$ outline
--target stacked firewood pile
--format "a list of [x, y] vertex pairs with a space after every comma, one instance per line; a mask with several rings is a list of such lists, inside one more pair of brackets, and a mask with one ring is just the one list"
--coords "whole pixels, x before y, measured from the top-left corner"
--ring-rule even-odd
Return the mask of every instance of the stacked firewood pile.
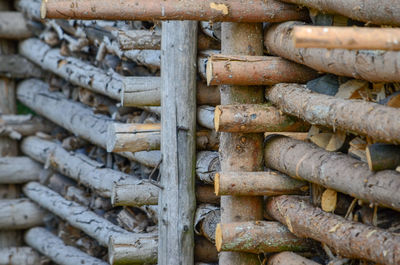
[[3, 0], [0, 13], [0, 38], [9, 39], [0, 45], [0, 162], [0, 264], [157, 264], [159, 242], [158, 233], [164, 208], [158, 206], [161, 191], [170, 189], [162, 184], [161, 117], [170, 113], [161, 113], [161, 20], [199, 20], [197, 69], [196, 188], [196, 206], [193, 227], [184, 229], [195, 232], [194, 259], [198, 264], [353, 264], [400, 264], [400, 146], [400, 96], [399, 49], [400, 34], [398, 30], [400, 5], [391, 1], [326, 1], [306, 0], [203, 1], [183, 0], [161, 1], [116, 1], [111, 7], [108, 0], [88, 1], [46, 0], [15, 0], [14, 4]]

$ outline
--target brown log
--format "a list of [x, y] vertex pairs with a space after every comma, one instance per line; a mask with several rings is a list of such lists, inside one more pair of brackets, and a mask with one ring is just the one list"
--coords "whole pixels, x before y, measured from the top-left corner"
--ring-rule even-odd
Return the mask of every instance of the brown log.
[[31, 77], [40, 78], [45, 76], [44, 72], [37, 66], [22, 56], [15, 54], [10, 55], [0, 55], [0, 76], [3, 76], [11, 78], [27, 78]]
[[290, 196], [284, 195], [283, 196], [269, 197], [266, 206], [266, 210], [267, 214], [287, 226], [291, 232], [300, 237], [310, 238], [324, 243], [333, 249], [340, 256], [357, 259], [366, 259], [381, 264], [400, 264], [400, 236], [382, 229], [347, 220], [342, 217], [329, 213], [324, 212], [319, 208], [312, 206], [305, 197]]
[[341, 76], [346, 76], [358, 79], [363, 79], [372, 82], [396, 82], [400, 81], [400, 69], [398, 66], [400, 63], [400, 52], [396, 51], [364, 50], [355, 50], [312, 48], [295, 48], [293, 41], [293, 27], [303, 25], [305, 23], [297, 22], [285, 22], [287, 23], [278, 24], [271, 26], [265, 33], [265, 45], [271, 54], [279, 56], [307, 66], [318, 71], [330, 73]]
[[313, 261], [305, 258], [292, 252], [288, 252], [286, 251], [273, 255], [268, 261], [268, 265], [320, 265], [320, 264]]
[[214, 244], [213, 244], [208, 240], [201, 236], [195, 236], [194, 257], [195, 261], [207, 262], [212, 263], [217, 263], [218, 261], [218, 253]]
[[50, 133], [54, 129], [54, 125], [41, 117], [37, 116], [32, 116], [31, 114], [23, 115], [0, 115], [0, 136], [7, 136], [15, 140], [21, 140], [22, 136], [26, 136], [33, 135], [39, 132]]
[[220, 197], [216, 196], [216, 195], [214, 191], [214, 187], [211, 185], [205, 185], [200, 184], [196, 185], [196, 199], [197, 203], [205, 203], [216, 204], [220, 204]]
[[264, 159], [266, 167], [277, 170], [290, 176], [296, 178], [309, 181], [323, 186], [352, 196], [362, 200], [379, 204], [400, 211], [400, 194], [398, 191], [400, 188], [400, 175], [397, 171], [389, 170], [374, 172], [370, 171], [367, 164], [344, 154], [329, 152], [322, 149], [312, 144], [296, 140], [287, 137], [278, 136], [269, 138], [266, 142]]
[[14, 0], [15, 9], [21, 12], [30, 19], [39, 20], [41, 20], [40, 16], [40, 12], [41, 0], [16, 0], [15, 2]]
[[213, 184], [214, 182], [214, 174], [221, 170], [221, 168], [219, 156], [218, 152], [208, 151], [201, 151], [197, 153], [196, 166], [196, 174], [198, 179], [207, 184]]
[[205, 34], [201, 31], [199, 31], [198, 36], [198, 50], [211, 50], [209, 49], [216, 50], [220, 50], [221, 48], [221, 46], [220, 41], [216, 40], [216, 39], [209, 36]]
[[295, 132], [302, 131], [307, 131], [310, 125], [295, 117], [283, 114], [280, 110], [272, 106], [265, 104], [242, 104], [240, 105], [220, 105], [215, 108], [215, 115], [214, 119], [215, 129], [218, 132], [244, 133], [267, 132], [279, 132], [284, 131], [288, 132], [295, 131]]
[[228, 2], [218, 3], [211, 0], [205, 0], [200, 2], [193, 0], [186, 0], [184, 1], [174, 0], [166, 2], [160, 0], [154, 1], [136, 1], [132, 0], [128, 1], [111, 3], [105, 0], [93, 2], [88, 0], [80, 1], [77, 6], [72, 0], [48, 0], [42, 2], [41, 11], [41, 18], [81, 19], [122, 20], [179, 20], [220, 21], [245, 22], [262, 22], [266, 21], [271, 22], [286, 21], [292, 19], [302, 19], [306, 18], [306, 13], [298, 10], [296, 6], [284, 4], [274, 0], [263, 1], [259, 0], [247, 3], [244, 10], [242, 1], [237, 0]]
[[301, 85], [293, 84], [278, 84], [267, 90], [266, 95], [269, 101], [285, 113], [296, 116], [310, 123], [334, 128], [369, 136], [379, 141], [394, 143], [400, 143], [400, 109], [393, 108], [370, 102], [359, 100], [348, 100], [311, 92]]
[[19, 12], [13, 11], [0, 11], [0, 38], [4, 39], [8, 39], [19, 40], [31, 37], [33, 32], [27, 27], [27, 22], [23, 14]]
[[336, 13], [357, 20], [374, 24], [400, 25], [400, 18], [396, 15], [400, 10], [400, 5], [397, 1], [386, 0], [380, 1], [378, 6], [376, 1], [372, 0], [363, 1], [357, 0], [327, 0], [322, 2], [317, 0], [283, 0], [284, 2], [302, 5], [315, 9], [323, 13]]
[[0, 157], [0, 184], [10, 184], [25, 183], [29, 181], [39, 180], [40, 174], [43, 168], [42, 165], [36, 162], [28, 157], [18, 156], [20, 157]]
[[360, 27], [346, 27], [324, 26], [295, 26], [293, 30], [294, 43], [296, 48], [317, 48], [361, 50], [361, 49], [368, 50], [400, 50], [400, 29], [396, 28], [382, 28]]
[[396, 169], [400, 164], [400, 146], [396, 145], [384, 144], [376, 143], [371, 145], [367, 146], [366, 150], [366, 154], [368, 165], [370, 170], [375, 171], [390, 169]]
[[218, 196], [224, 195], [247, 196], [270, 196], [286, 194], [300, 194], [307, 190], [308, 190], [308, 184], [302, 181], [296, 180], [284, 174], [273, 171], [267, 171], [265, 172], [224, 172], [216, 173], [214, 182], [215, 188], [215, 194]]
[[257, 221], [251, 221], [249, 222], [242, 222], [223, 224], [218, 224], [216, 230], [216, 246], [218, 251], [236, 251], [252, 253], [256, 254], [270, 252], [293, 251], [305, 251], [310, 249], [310, 242], [304, 239], [299, 238], [294, 235], [283, 225], [277, 222]]
[[317, 77], [319, 75], [313, 70], [304, 66], [279, 57], [263, 56], [250, 56], [228, 55], [219, 55], [217, 54], [212, 56], [208, 59], [206, 72], [207, 82], [208, 85], [219, 85], [223, 84], [228, 85], [271, 85], [279, 83], [305, 83]]

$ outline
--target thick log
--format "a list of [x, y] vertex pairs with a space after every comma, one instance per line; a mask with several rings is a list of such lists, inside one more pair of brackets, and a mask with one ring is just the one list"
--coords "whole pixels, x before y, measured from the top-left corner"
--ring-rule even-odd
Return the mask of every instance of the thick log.
[[120, 152], [124, 151], [135, 152], [139, 151], [160, 150], [161, 124], [125, 124], [115, 123], [110, 125], [109, 124], [107, 135], [107, 152]]
[[271, 103], [287, 114], [294, 115], [312, 124], [320, 125], [351, 132], [362, 135], [366, 135], [379, 141], [394, 143], [400, 143], [400, 109], [384, 106], [376, 103], [368, 102], [361, 100], [349, 100], [311, 92], [301, 85], [293, 84], [279, 84], [274, 86], [266, 91], [266, 96]]
[[216, 204], [220, 204], [220, 197], [216, 196], [214, 191], [214, 187], [211, 185], [205, 185], [200, 184], [196, 185], [196, 199], [197, 203], [205, 203]]
[[39, 180], [39, 176], [43, 168], [40, 164], [28, 157], [24, 157], [0, 157], [0, 184], [18, 184], [25, 183], [31, 181]]
[[197, 123], [202, 126], [209, 129], [213, 130], [214, 128], [214, 117], [215, 107], [211, 106], [203, 105], [204, 106], [199, 106], [197, 109]]
[[349, 221], [342, 217], [329, 213], [324, 212], [319, 208], [312, 206], [305, 197], [290, 196], [284, 195], [283, 196], [269, 197], [266, 206], [266, 211], [268, 215], [286, 225], [292, 233], [300, 237], [310, 238], [324, 243], [333, 249], [340, 256], [357, 259], [366, 259], [381, 264], [396, 264], [400, 263], [400, 257], [399, 253], [400, 245], [400, 236], [376, 227], [362, 224], [357, 222]]
[[212, 243], [215, 244], [215, 233], [217, 224], [220, 223], [221, 213], [220, 208], [211, 204], [202, 204], [198, 206], [195, 216], [194, 230], [197, 235], [203, 236]]
[[236, 105], [220, 105], [215, 108], [214, 124], [216, 132], [244, 133], [277, 132], [285, 131], [286, 132], [291, 132], [306, 131], [309, 129], [309, 125], [301, 120], [295, 117], [283, 114], [279, 109], [267, 104], [240, 104]]
[[6, 248], [1, 248], [0, 251], [0, 265], [34, 265], [41, 264], [42, 260], [40, 256], [36, 251], [29, 247], [10, 247]]
[[390, 0], [384, 0], [379, 2], [378, 6], [374, 0], [363, 1], [359, 0], [346, 1], [348, 0], [328, 0], [323, 2], [316, 0], [283, 0], [284, 2], [302, 5], [309, 7], [324, 13], [336, 13], [357, 20], [374, 24], [400, 25], [400, 18], [396, 15], [400, 10], [400, 5], [398, 2], [394, 2]]
[[306, 132], [302, 133], [304, 132], [265, 132], [264, 135], [264, 137], [267, 137], [271, 135], [276, 135], [276, 134], [285, 136], [290, 137], [294, 139], [305, 141], [306, 141], [308, 137], [308, 133]]
[[382, 50], [400, 50], [400, 29], [396, 28], [382, 28], [360, 27], [346, 27], [324, 26], [296, 26], [293, 30], [294, 43], [296, 48], [319, 48], [336, 49], [375, 50], [373, 49]]
[[24, 194], [44, 208], [58, 216], [76, 228], [81, 230], [99, 242], [103, 246], [108, 246], [110, 236], [122, 236], [130, 233], [119, 227], [113, 224], [107, 220], [99, 216], [85, 207], [75, 202], [71, 201], [65, 199], [57, 193], [46, 187], [36, 182], [30, 182], [23, 187]]
[[294, 251], [305, 251], [310, 249], [310, 242], [304, 239], [296, 237], [283, 225], [277, 222], [263, 221], [250, 221], [248, 222], [240, 222], [224, 224], [218, 224], [216, 230], [216, 246], [218, 251], [237, 251], [257, 254], [269, 252]]
[[308, 190], [308, 184], [302, 181], [296, 180], [284, 174], [273, 171], [267, 171], [265, 172], [224, 172], [216, 173], [214, 182], [215, 188], [215, 194], [218, 196], [226, 195], [245, 196], [272, 196], [286, 194], [300, 194], [307, 190]]
[[26, 20], [24, 16], [21, 12], [11, 11], [0, 11], [0, 38], [5, 39], [19, 40], [31, 37], [33, 32], [28, 28]]
[[44, 77], [44, 73], [41, 69], [24, 57], [16, 54], [10, 55], [0, 55], [0, 76], [4, 76], [10, 78], [28, 78], [32, 77], [39, 78]]
[[29, 245], [49, 258], [56, 263], [62, 265], [90, 264], [97, 265], [106, 265], [107, 263], [99, 259], [93, 257], [74, 247], [66, 245], [61, 239], [45, 229], [40, 227], [36, 227], [28, 230], [25, 234], [25, 242]]
[[206, 73], [208, 85], [271, 85], [279, 83], [305, 83], [317, 77], [319, 75], [313, 70], [304, 66], [279, 57], [261, 56], [217, 55], [213, 55], [208, 59]]
[[218, 87], [214, 86], [207, 86], [205, 82], [203, 82], [199, 81], [198, 83], [197, 81], [197, 92], [196, 90], [197, 95], [196, 96], [198, 105], [208, 105], [215, 106], [220, 104], [220, 93]]
[[[147, 185], [125, 184], [114, 184], [112, 189], [111, 198], [111, 202], [113, 206], [130, 206], [153, 205], [157, 205], [158, 203], [159, 191], [160, 189], [154, 185]], [[144, 188], [145, 187], [148, 189], [144, 190]]]
[[268, 260], [268, 265], [320, 265], [320, 264], [313, 261], [305, 258], [292, 252], [285, 251], [274, 255]]
[[39, 132], [50, 133], [54, 128], [53, 124], [46, 120], [38, 116], [33, 116], [29, 114], [27, 115], [0, 115], [0, 136], [7, 136], [15, 140], [21, 140], [22, 136], [26, 136], [33, 135]]
[[78, 5], [74, 5], [71, 0], [49, 0], [42, 2], [41, 11], [41, 18], [84, 19], [90, 20], [94, 19], [109, 20], [140, 20], [144, 21], [161, 20], [186, 20], [209, 21], [253, 22], [275, 22], [306, 18], [306, 13], [301, 11], [295, 6], [282, 3], [278, 1], [272, 0], [265, 1], [259, 0], [247, 3], [245, 9], [243, 9], [243, 3], [238, 0], [231, 1], [228, 3], [216, 3], [211, 0], [205, 0], [200, 2], [192, 0], [181, 1], [177, 0], [166, 2], [160, 0], [154, 1], [141, 1], [137, 2], [130, 0], [122, 2], [114, 3], [104, 0], [93, 2], [88, 0], [80, 1]]
[[400, 175], [397, 171], [388, 170], [377, 172], [370, 171], [367, 164], [342, 153], [335, 153], [326, 151], [312, 144], [292, 139], [285, 137], [277, 136], [271, 138], [266, 141], [265, 150], [265, 166], [269, 168], [277, 170], [292, 177], [308, 181], [352, 196], [362, 200], [382, 205], [400, 211], [400, 195], [398, 191], [400, 188]]
[[22, 152], [38, 161], [49, 165], [60, 173], [69, 177], [89, 188], [100, 195], [106, 197], [111, 197], [113, 185], [119, 184], [123, 185], [127, 185], [131, 184], [136, 186], [137, 193], [133, 194], [139, 200], [147, 204], [148, 192], [158, 188], [147, 182], [141, 181], [135, 177], [116, 170], [112, 170], [82, 154], [68, 152], [59, 145], [36, 137], [29, 137], [22, 140], [21, 147]]
[[400, 71], [398, 67], [400, 63], [400, 52], [394, 51], [364, 50], [357, 50], [306, 48], [295, 48], [293, 40], [293, 26], [305, 25], [300, 22], [288, 22], [271, 26], [265, 33], [265, 45], [270, 53], [293, 61], [307, 66], [318, 71], [330, 73], [341, 76], [346, 76], [366, 80], [372, 82], [396, 82], [400, 81]]
[[[107, 137], [107, 127], [114, 122], [111, 118], [100, 114], [94, 114], [93, 110], [84, 104], [69, 100], [61, 93], [48, 91], [49, 85], [41, 81], [33, 79], [23, 81], [19, 85], [17, 95], [19, 100], [32, 109], [60, 126], [70, 131], [86, 140], [103, 148], [106, 149]], [[160, 151], [151, 151], [149, 152], [140, 152], [134, 153], [126, 152], [120, 153], [121, 155], [145, 165], [155, 167], [160, 160]]]
[[389, 169], [395, 170], [400, 164], [400, 146], [396, 145], [384, 144], [376, 143], [371, 145], [367, 146], [366, 150], [366, 154], [368, 165], [370, 170], [375, 171], [379, 171]]
[[45, 214], [45, 211], [40, 208], [37, 204], [33, 202], [28, 199], [4, 199], [0, 201], [0, 229], [24, 229], [40, 225], [42, 225]]
[[[196, 130], [196, 72], [198, 23], [193, 21], [170, 21], [162, 23], [162, 44], [161, 89], [162, 113], [166, 113], [161, 118], [162, 129], [161, 140], [161, 146], [163, 161], [161, 168], [161, 183], [164, 188], [160, 191], [159, 207], [163, 210], [159, 210], [159, 235], [158, 264], [162, 265], [175, 264], [194, 264], [194, 242], [193, 219], [196, 205], [195, 196]], [[173, 1], [179, 5], [183, 2]], [[163, 5], [166, 2], [157, 4]]]

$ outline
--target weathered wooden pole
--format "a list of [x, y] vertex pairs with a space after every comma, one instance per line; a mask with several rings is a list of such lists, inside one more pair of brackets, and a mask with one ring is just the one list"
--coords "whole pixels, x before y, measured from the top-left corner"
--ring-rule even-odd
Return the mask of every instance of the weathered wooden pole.
[[162, 127], [161, 136], [162, 164], [161, 171], [162, 175], [161, 184], [163, 188], [160, 193], [159, 200], [159, 235], [158, 264], [162, 265], [175, 264], [194, 264], [194, 235], [193, 226], [196, 203], [195, 198], [195, 163], [196, 144], [195, 140], [196, 126], [196, 74], [198, 22], [185, 22], [169, 21], [162, 24], [162, 42], [161, 49], [162, 53], [161, 68], [161, 95], [162, 114], [161, 121]]
[[[260, 171], [262, 168], [262, 148], [263, 136], [261, 133], [257, 134], [243, 134], [221, 133], [220, 140], [220, 147], [221, 171]], [[254, 24], [222, 23], [221, 51], [223, 54], [240, 55], [263, 55], [262, 34], [262, 24]], [[263, 220], [262, 197], [230, 196], [221, 196], [221, 223], [224, 224], [228, 223], [259, 220]], [[255, 104], [263, 102], [263, 87], [237, 86], [220, 85], [221, 99], [221, 104]], [[227, 252], [221, 252], [219, 265], [259, 264], [259, 260], [256, 255], [247, 253]]]

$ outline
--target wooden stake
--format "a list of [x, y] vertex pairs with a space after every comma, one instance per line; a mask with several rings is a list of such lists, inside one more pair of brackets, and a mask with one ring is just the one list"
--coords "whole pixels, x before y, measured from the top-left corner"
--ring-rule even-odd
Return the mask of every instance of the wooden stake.
[[18, 184], [25, 183], [30, 181], [39, 180], [39, 175], [43, 168], [41, 165], [28, 157], [24, 157], [0, 157], [0, 184]]
[[390, 169], [395, 170], [400, 164], [400, 147], [397, 145], [375, 143], [366, 147], [366, 154], [368, 165], [370, 170], [375, 171], [385, 170]]
[[286, 251], [273, 255], [268, 261], [268, 265], [320, 265], [320, 264], [313, 261], [305, 258], [292, 252], [288, 252]]
[[40, 208], [37, 204], [25, 198], [26, 199], [6, 199], [0, 200], [0, 229], [25, 229], [43, 224], [43, 220], [45, 215], [45, 211]]
[[10, 247], [6, 248], [1, 248], [0, 251], [0, 264], [4, 264], [4, 265], [8, 264], [23, 265], [34, 265], [41, 264], [42, 260], [40, 256], [36, 251], [29, 247]]
[[400, 29], [396, 28], [381, 28], [359, 27], [309, 26], [295, 26], [293, 30], [294, 43], [296, 48], [312, 48], [343, 49], [352, 49], [359, 50], [363, 49], [370, 50], [400, 50]]

